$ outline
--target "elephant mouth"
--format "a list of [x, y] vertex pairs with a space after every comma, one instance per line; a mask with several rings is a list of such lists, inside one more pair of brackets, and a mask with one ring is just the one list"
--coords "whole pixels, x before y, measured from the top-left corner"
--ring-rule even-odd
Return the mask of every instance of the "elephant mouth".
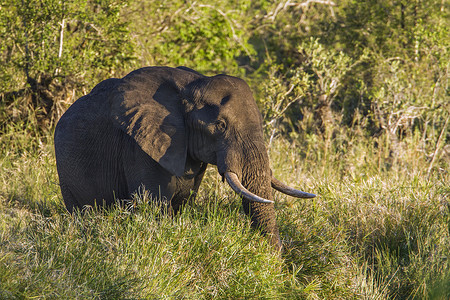
[[[224, 178], [233, 190], [247, 200], [251, 202], [265, 203], [269, 204], [274, 202], [274, 201], [263, 198], [254, 194], [246, 189], [242, 184], [235, 173], [230, 171], [224, 172]], [[313, 198], [317, 195], [298, 190], [287, 185], [272, 176], [271, 181], [271, 186], [275, 189], [283, 193], [294, 197], [301, 198]]]

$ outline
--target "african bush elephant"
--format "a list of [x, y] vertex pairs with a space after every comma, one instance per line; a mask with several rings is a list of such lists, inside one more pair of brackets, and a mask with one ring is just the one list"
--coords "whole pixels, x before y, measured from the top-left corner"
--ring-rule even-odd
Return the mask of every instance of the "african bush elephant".
[[190, 196], [197, 191], [208, 163], [216, 165], [219, 173], [237, 193], [241, 195], [245, 212], [251, 216], [252, 225], [261, 228], [277, 248], [281, 248], [272, 195], [271, 186], [287, 194], [308, 199], [315, 195], [292, 189], [272, 177], [268, 155], [263, 141], [262, 119], [248, 84], [239, 78], [223, 75], [208, 77], [185, 67], [174, 68], [166, 67], [146, 67], [134, 71], [121, 79], [109, 79], [100, 83], [87, 95], [80, 98], [66, 111], [57, 124], [54, 137], [57, 167], [63, 199], [69, 211], [96, 203], [110, 205], [117, 199], [126, 199], [142, 185], [155, 196], [168, 199], [173, 210], [177, 211]]

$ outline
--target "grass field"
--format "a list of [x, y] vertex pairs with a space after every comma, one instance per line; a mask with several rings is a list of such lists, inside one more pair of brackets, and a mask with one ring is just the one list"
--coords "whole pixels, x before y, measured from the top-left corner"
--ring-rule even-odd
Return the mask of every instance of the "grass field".
[[[450, 99], [449, 94], [450, 0], [413, 1], [242, 0], [238, 1], [175, 0], [161, 1], [7, 0], [0, 3], [0, 300], [7, 299], [346, 299], [450, 299]], [[54, 156], [53, 133], [57, 121], [72, 102], [89, 92], [101, 80], [121, 77], [143, 66], [186, 66], [208, 76], [224, 73], [242, 78], [249, 84], [262, 116], [273, 173], [287, 184], [318, 195], [315, 199], [297, 199], [273, 192], [284, 252], [277, 254], [260, 231], [251, 229], [239, 199], [220, 178], [215, 167], [210, 165], [197, 197], [176, 216], [165, 213], [165, 207], [142, 190], [124, 205], [105, 210], [91, 208], [82, 215], [68, 215], [61, 198]]]
[[279, 226], [285, 249], [281, 255], [275, 253], [262, 235], [251, 228], [248, 217], [243, 214], [239, 200], [220, 179], [215, 168], [209, 168], [197, 199], [174, 218], [164, 214], [164, 207], [148, 200], [145, 192], [137, 194], [128, 208], [119, 207], [106, 211], [91, 210], [81, 217], [69, 215], [65, 210], [59, 190], [51, 135], [40, 136], [11, 128], [1, 137], [0, 176], [0, 299], [256, 299], [448, 299], [450, 295], [450, 203], [450, 176], [445, 155], [428, 171], [430, 161], [423, 158], [414, 140], [402, 146], [401, 152], [394, 155], [388, 151], [388, 140], [383, 137], [346, 139], [345, 146], [332, 146], [319, 138], [301, 143], [289, 143], [281, 139], [275, 140], [270, 150], [273, 172], [281, 179], [304, 190], [318, 194], [317, 198], [300, 200], [279, 194], [275, 195]]

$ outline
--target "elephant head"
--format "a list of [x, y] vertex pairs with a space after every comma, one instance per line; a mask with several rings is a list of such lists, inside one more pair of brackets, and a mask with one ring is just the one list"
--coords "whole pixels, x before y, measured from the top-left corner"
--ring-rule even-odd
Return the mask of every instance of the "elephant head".
[[[172, 206], [177, 206], [188, 198], [192, 190], [196, 193], [207, 164], [216, 165], [219, 173], [235, 192], [241, 195], [245, 212], [251, 216], [252, 225], [262, 229], [276, 247], [281, 248], [272, 194], [272, 187], [289, 195], [304, 198], [310, 198], [316, 195], [299, 191], [285, 185], [273, 177], [263, 136], [262, 119], [249, 86], [241, 79], [225, 75], [208, 77], [186, 68], [149, 67], [136, 70], [122, 79], [111, 80], [100, 84], [82, 101], [84, 106], [70, 110], [61, 119], [55, 132], [55, 142], [58, 170], [63, 196], [67, 205], [66, 195], [74, 198], [75, 189], [64, 171], [63, 155], [71, 150], [63, 147], [73, 135], [63, 134], [67, 127], [82, 127], [73, 115], [83, 115], [84, 127], [95, 127], [111, 138], [107, 141], [115, 147], [112, 151], [99, 150], [100, 154], [88, 160], [112, 160], [99, 165], [99, 169], [109, 165], [111, 170], [103, 170], [102, 177], [109, 176], [114, 183], [107, 185], [123, 197], [127, 197], [140, 183], [160, 190], [159, 194], [172, 200]], [[94, 145], [90, 152], [105, 146]], [[79, 206], [81, 202], [73, 198], [74, 203]], [[81, 154], [76, 151], [76, 155], [86, 157], [88, 154]], [[99, 194], [105, 200], [107, 192]], [[101, 181], [93, 189], [100, 189]], [[85, 144], [93, 138], [86, 139]], [[90, 144], [98, 143], [92, 140]], [[97, 139], [101, 139], [96, 132]]]

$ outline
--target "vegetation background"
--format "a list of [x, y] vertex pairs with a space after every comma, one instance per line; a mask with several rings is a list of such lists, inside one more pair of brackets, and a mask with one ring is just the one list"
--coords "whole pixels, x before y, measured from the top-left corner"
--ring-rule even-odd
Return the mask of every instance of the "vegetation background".
[[[259, 298], [267, 299], [450, 299], [450, 134], [449, 129], [450, 108], [448, 78], [449, 66], [449, 2], [442, 0], [367, 0], [273, 0], [211, 1], [19, 0], [0, 0], [0, 299], [161, 299]], [[280, 256], [274, 253], [261, 234], [252, 230], [236, 196], [221, 184], [213, 167], [209, 169], [197, 200], [186, 207], [180, 215], [170, 218], [155, 204], [148, 204], [146, 191], [138, 192], [128, 208], [89, 212], [81, 218], [67, 214], [62, 203], [56, 172], [52, 137], [55, 123], [68, 106], [103, 79], [123, 76], [132, 70], [147, 65], [187, 66], [209, 75], [223, 72], [244, 78], [253, 89], [265, 121], [265, 131], [273, 169], [277, 176], [290, 184], [319, 195], [313, 200], [297, 200], [276, 194], [278, 219], [285, 250]]]

